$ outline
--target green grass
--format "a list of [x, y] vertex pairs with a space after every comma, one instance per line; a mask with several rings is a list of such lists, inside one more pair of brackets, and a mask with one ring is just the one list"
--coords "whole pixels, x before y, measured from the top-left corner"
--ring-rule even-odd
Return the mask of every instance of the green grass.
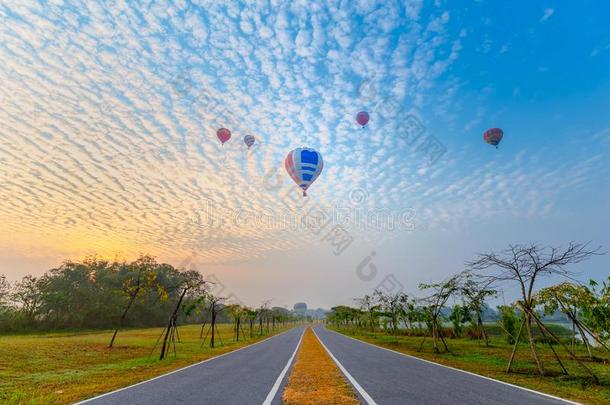
[[373, 333], [364, 330], [344, 329], [335, 329], [349, 336], [394, 350], [439, 363], [497, 379], [506, 382], [587, 404], [610, 404], [610, 353], [599, 350], [594, 350], [595, 360], [588, 360], [584, 346], [577, 346], [577, 354], [598, 377], [601, 383], [597, 384], [573, 361], [569, 360], [566, 353], [558, 346], [554, 346], [569, 372], [568, 376], [563, 375], [548, 345], [536, 344], [547, 371], [547, 376], [540, 377], [532, 360], [528, 344], [520, 344], [512, 372], [508, 374], [505, 371], [512, 347], [501, 338], [491, 337], [491, 347], [486, 347], [482, 342], [465, 338], [446, 339], [451, 353], [434, 354], [430, 337], [428, 338], [422, 350], [418, 351], [423, 337], [399, 335], [395, 338], [381, 331]]
[[[107, 347], [112, 331], [94, 331], [38, 334], [10, 335], [0, 336], [0, 404], [42, 404], [69, 403], [135, 383], [178, 368], [227, 352], [268, 337], [264, 335], [238, 342], [233, 341], [231, 325], [220, 325], [219, 330], [223, 345], [216, 339], [218, 347], [211, 349], [207, 343], [202, 349], [199, 337], [200, 325], [179, 326], [181, 342], [177, 343], [177, 355], [170, 354], [168, 360], [158, 361], [160, 345], [152, 353], [153, 347], [163, 328], [132, 329], [119, 332], [113, 349]], [[282, 331], [278, 327], [272, 334]]]

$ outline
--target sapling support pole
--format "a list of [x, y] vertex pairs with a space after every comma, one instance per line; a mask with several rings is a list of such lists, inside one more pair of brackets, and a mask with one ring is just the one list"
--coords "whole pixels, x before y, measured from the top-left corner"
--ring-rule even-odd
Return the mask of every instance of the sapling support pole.
[[514, 337], [515, 343], [514, 341], [513, 347], [506, 371], [508, 373], [510, 373], [512, 366], [513, 361], [517, 350], [518, 346], [526, 320], [525, 317], [524, 317], [519, 328], [519, 330], [516, 337]]
[[179, 299], [170, 317], [165, 333], [162, 346], [160, 355], [159, 360], [163, 360], [167, 354], [168, 348], [168, 339], [170, 339], [170, 334], [174, 345], [174, 354], [175, 352], [176, 325], [177, 315], [184, 297], [189, 289], [188, 287], [184, 287]]

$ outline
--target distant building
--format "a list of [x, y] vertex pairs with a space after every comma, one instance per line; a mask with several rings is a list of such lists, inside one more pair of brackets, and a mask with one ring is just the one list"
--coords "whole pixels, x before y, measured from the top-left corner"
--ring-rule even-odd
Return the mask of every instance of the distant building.
[[307, 304], [305, 303], [296, 303], [293, 308], [295, 314], [297, 315], [304, 316], [307, 312]]

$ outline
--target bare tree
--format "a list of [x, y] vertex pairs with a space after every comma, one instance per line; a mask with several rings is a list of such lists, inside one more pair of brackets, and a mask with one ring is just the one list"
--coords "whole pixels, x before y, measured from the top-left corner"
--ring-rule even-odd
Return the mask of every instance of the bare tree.
[[[555, 277], [572, 279], [577, 275], [566, 266], [581, 262], [600, 252], [600, 248], [591, 249], [585, 244], [571, 242], [567, 247], [542, 247], [536, 244], [526, 245], [510, 245], [508, 249], [500, 253], [493, 252], [484, 254], [479, 254], [477, 258], [467, 264], [470, 269], [476, 271], [486, 270], [492, 268], [498, 270], [494, 273], [485, 275], [485, 277], [490, 284], [507, 283], [516, 283], [520, 292], [520, 299], [517, 303], [524, 313], [523, 320], [515, 341], [507, 369], [509, 373], [524, 325], [526, 331], [532, 356], [537, 366], [540, 375], [544, 375], [545, 371], [543, 363], [536, 349], [532, 325], [535, 321], [543, 334], [548, 334], [554, 340], [563, 345], [555, 335], [546, 328], [535, 313], [535, 287], [541, 278], [551, 276]], [[570, 357], [574, 359], [596, 379], [589, 369], [585, 366], [568, 350]], [[555, 352], [555, 356], [565, 373], [567, 372]]]

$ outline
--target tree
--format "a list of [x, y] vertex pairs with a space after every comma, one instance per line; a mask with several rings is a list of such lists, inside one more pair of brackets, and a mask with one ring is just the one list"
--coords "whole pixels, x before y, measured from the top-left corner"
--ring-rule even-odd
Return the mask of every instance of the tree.
[[8, 305], [10, 301], [11, 285], [4, 274], [3, 274], [1, 275], [0, 276], [0, 309]]
[[205, 282], [201, 274], [194, 270], [182, 272], [181, 294], [169, 318], [168, 324], [166, 328], [159, 359], [163, 360], [168, 353], [171, 344], [173, 344], [174, 354], [176, 354], [177, 324], [177, 320], [178, 314], [185, 296], [189, 293], [191, 293], [196, 296], [201, 296], [205, 288]]
[[594, 300], [587, 305], [582, 307], [581, 306], [582, 316], [587, 326], [590, 326], [591, 330], [593, 336], [597, 336], [599, 340], [609, 343], [610, 341], [610, 275], [607, 281], [603, 281], [599, 293], [596, 289], [600, 286], [594, 280], [590, 280], [588, 288]]
[[428, 313], [433, 342], [434, 352], [440, 353], [438, 342], [440, 339], [446, 351], [450, 351], [444, 338], [441, 327], [442, 323], [442, 310], [450, 298], [460, 291], [460, 284], [461, 274], [458, 274], [443, 282], [432, 284], [420, 284], [419, 289], [427, 291], [432, 291], [430, 295], [422, 300]]
[[405, 294], [400, 292], [395, 294], [386, 294], [379, 290], [374, 290], [374, 296], [379, 306], [383, 310], [383, 314], [390, 320], [391, 324], [392, 335], [396, 338], [399, 320], [404, 312], [404, 306], [408, 300], [408, 296]]
[[[217, 330], [217, 319], [220, 312], [227, 308], [222, 304], [226, 301], [226, 297], [219, 297], [208, 293], [208, 298], [210, 315], [210, 319], [211, 319], [208, 331], [205, 336], [203, 340], [202, 345], [206, 340], [208, 335], [211, 333], [210, 338], [210, 347], [213, 348], [215, 347], [215, 341]], [[222, 339], [221, 342], [222, 345]]]
[[585, 286], [578, 284], [565, 282], [542, 289], [537, 293], [536, 298], [538, 302], [544, 306], [545, 314], [553, 313], [558, 310], [565, 314], [572, 323], [572, 350], [575, 350], [577, 329], [588, 352], [589, 358], [593, 359], [592, 349], [588, 337], [589, 335], [601, 346], [608, 349], [600, 334], [594, 330], [596, 328], [587, 325], [580, 317], [579, 313], [587, 313], [598, 305], [599, 301], [594, 292]]
[[[501, 253], [493, 253], [479, 254], [476, 259], [468, 263], [468, 267], [474, 271], [497, 269], [495, 273], [486, 276], [489, 285], [501, 283], [516, 283], [519, 289], [521, 299], [516, 302], [525, 314], [521, 325], [525, 327], [532, 356], [536, 364], [540, 375], [545, 373], [543, 363], [536, 349], [532, 326], [533, 321], [537, 324], [544, 335], [548, 334], [551, 338], [561, 345], [563, 345], [555, 335], [546, 328], [535, 313], [535, 290], [537, 283], [541, 278], [550, 276], [573, 279], [575, 274], [566, 267], [571, 264], [579, 263], [599, 253], [600, 248], [594, 249], [588, 248], [588, 244], [571, 243], [565, 248], [556, 247], [546, 248], [535, 244], [527, 245], [510, 245], [508, 249]], [[513, 359], [520, 339], [522, 326], [516, 336], [512, 354], [506, 372], [510, 372]], [[589, 369], [568, 349], [570, 357], [575, 360], [596, 379]], [[556, 353], [555, 356], [565, 373], [567, 373]]]
[[240, 335], [241, 323], [242, 316], [243, 318], [245, 314], [245, 308], [238, 304], [230, 304], [225, 307], [227, 312], [233, 321], [233, 326], [235, 339], [238, 343]]
[[466, 305], [455, 304], [452, 309], [449, 319], [451, 320], [455, 337], [462, 337], [463, 329], [462, 325], [467, 322], [471, 321], [471, 314], [470, 307]]
[[516, 340], [517, 332], [517, 326], [520, 322], [519, 318], [515, 312], [515, 308], [512, 306], [503, 306], [499, 306], [497, 307], [499, 314], [498, 326], [505, 332], [508, 344], [514, 344]]
[[253, 328], [254, 322], [258, 314], [256, 310], [253, 309], [248, 307], [244, 307], [243, 310], [245, 319], [247, 319], [249, 326], [249, 334], [250, 338], [253, 338]]
[[123, 263], [119, 271], [125, 276], [119, 293], [125, 297], [127, 301], [116, 328], [109, 343], [109, 347], [112, 348], [117, 334], [119, 330], [123, 325], [129, 311], [137, 299], [141, 297], [148, 291], [156, 289], [161, 297], [167, 297], [167, 292], [157, 281], [157, 275], [155, 271], [157, 264], [154, 258], [150, 256], [142, 256], [137, 260], [131, 264]]
[[30, 323], [34, 322], [36, 316], [40, 308], [42, 295], [41, 293], [39, 280], [35, 277], [27, 274], [21, 281], [16, 283], [12, 296], [12, 300], [18, 304], [21, 312], [23, 313], [25, 317]]
[[376, 298], [372, 295], [367, 294], [362, 298], [356, 298], [355, 301], [359, 306], [360, 310], [361, 310], [366, 314], [367, 318], [367, 322], [369, 325], [371, 332], [373, 332], [378, 324], [377, 318], [378, 316], [379, 306], [376, 302]]
[[465, 298], [467, 307], [475, 314], [477, 327], [483, 338], [486, 346], [489, 346], [489, 342], [488, 335], [482, 320], [482, 314], [485, 307], [485, 300], [489, 297], [494, 297], [498, 292], [494, 289], [490, 288], [486, 283], [475, 281], [473, 276], [471, 273], [465, 272], [461, 287], [461, 295]]

